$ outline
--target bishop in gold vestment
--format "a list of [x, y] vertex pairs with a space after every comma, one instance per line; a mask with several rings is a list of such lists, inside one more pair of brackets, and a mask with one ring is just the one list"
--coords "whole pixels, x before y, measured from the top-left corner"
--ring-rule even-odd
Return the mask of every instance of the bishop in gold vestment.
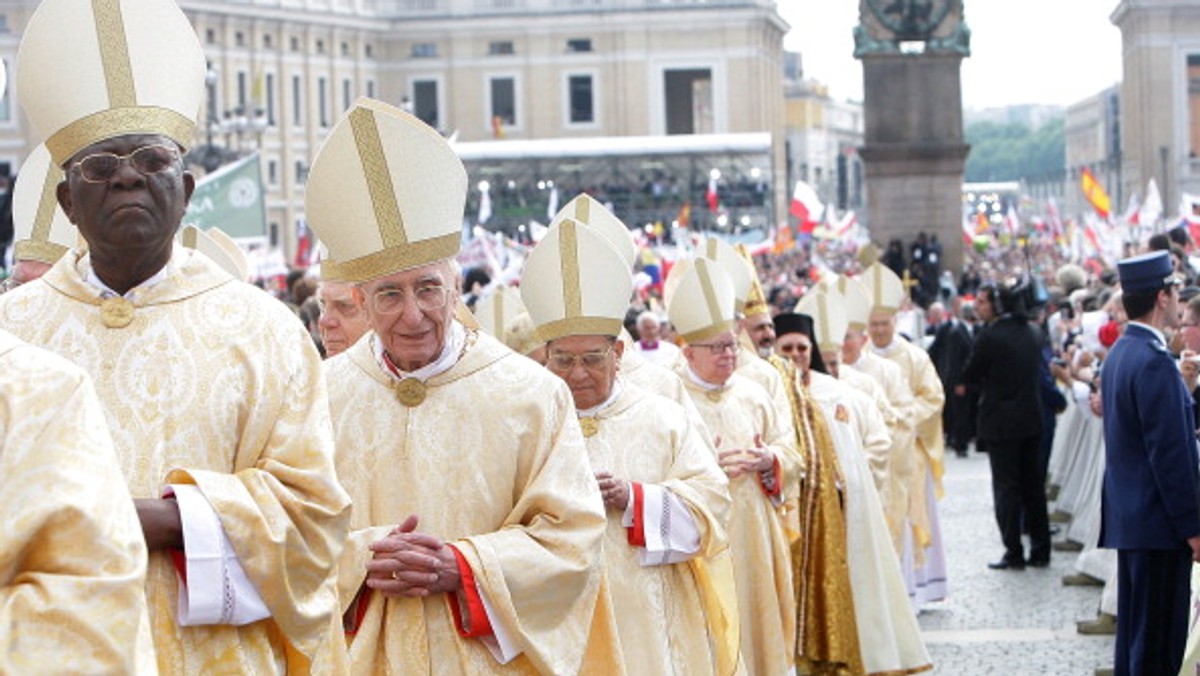
[[8, 333], [0, 332], [0, 480], [0, 640], [0, 672], [13, 674], [156, 673], [144, 591], [146, 549], [133, 505], [119, 470], [102, 414], [88, 379], [78, 368], [50, 353], [23, 344]]
[[178, 248], [157, 281], [137, 288], [131, 293], [129, 324], [116, 327], [102, 306], [101, 291], [89, 282], [89, 256], [68, 253], [43, 277], [0, 297], [0, 325], [31, 343], [48, 348], [82, 367], [94, 381], [130, 493], [136, 498], [159, 498], [164, 484], [194, 484], [214, 510], [241, 566], [270, 611], [271, 618], [240, 626], [222, 624], [182, 627], [178, 624], [180, 577], [167, 551], [150, 553], [146, 589], [159, 668], [163, 673], [272, 673], [282, 662], [301, 671], [333, 672], [345, 659], [339, 643], [334, 565], [343, 547], [350, 502], [334, 478], [329, 416], [319, 357], [305, 329], [285, 307], [250, 285], [235, 281], [197, 251]]
[[[338, 475], [355, 502], [351, 534], [340, 568], [341, 598], [357, 629], [349, 645], [354, 672], [359, 674], [518, 673], [571, 674], [579, 670], [599, 584], [600, 550], [605, 521], [568, 390], [560, 381], [536, 363], [510, 351], [492, 337], [458, 326], [463, 335], [462, 354], [447, 371], [427, 379], [424, 401], [409, 407], [397, 400], [396, 379], [377, 360], [374, 333], [326, 363], [338, 454]], [[436, 594], [421, 598], [390, 597], [365, 589], [366, 565], [373, 555], [368, 546], [386, 536], [409, 514], [419, 515], [419, 529], [453, 543], [464, 557], [489, 608], [486, 614], [513, 647], [510, 662], [495, 637], [463, 637], [457, 595]]]

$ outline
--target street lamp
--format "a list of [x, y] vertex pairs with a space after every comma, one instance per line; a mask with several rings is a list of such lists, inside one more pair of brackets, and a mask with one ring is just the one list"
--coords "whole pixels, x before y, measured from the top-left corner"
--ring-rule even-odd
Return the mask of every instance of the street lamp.
[[[244, 106], [240, 105], [233, 109], [224, 111], [223, 120], [217, 109], [217, 84], [220, 77], [211, 62], [207, 65], [205, 77], [207, 100], [205, 127], [205, 143], [193, 149], [185, 155], [184, 160], [186, 164], [203, 168], [206, 173], [211, 173], [227, 162], [234, 160], [243, 154], [242, 142], [245, 135], [249, 134], [254, 137], [256, 145], [269, 124], [262, 109], [254, 109], [252, 115], [248, 115]], [[226, 136], [224, 146], [216, 144], [214, 139], [219, 133]], [[237, 143], [233, 146], [231, 137], [236, 137]]]

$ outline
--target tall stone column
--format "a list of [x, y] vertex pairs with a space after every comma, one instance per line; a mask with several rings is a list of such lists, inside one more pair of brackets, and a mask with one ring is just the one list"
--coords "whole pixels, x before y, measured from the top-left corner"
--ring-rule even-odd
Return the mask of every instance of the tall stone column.
[[882, 251], [893, 238], [903, 241], [906, 255], [918, 233], [936, 234], [943, 248], [942, 270], [950, 270], [957, 279], [963, 264], [961, 189], [969, 146], [964, 142], [960, 74], [961, 59], [969, 55], [970, 32], [963, 18], [962, 0], [860, 0], [860, 23], [855, 29], [856, 57], [862, 61], [864, 77], [865, 142], [859, 152], [864, 164], [867, 193], [867, 223], [873, 240]]

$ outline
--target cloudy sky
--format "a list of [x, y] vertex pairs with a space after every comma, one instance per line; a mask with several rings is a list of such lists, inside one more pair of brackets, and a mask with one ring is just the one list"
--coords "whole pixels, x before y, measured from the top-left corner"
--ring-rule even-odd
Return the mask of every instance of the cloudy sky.
[[[962, 69], [964, 105], [970, 109], [1028, 103], [1068, 105], [1092, 95], [1121, 80], [1121, 32], [1108, 19], [1118, 0], [964, 0], [967, 23], [972, 31], [972, 56], [964, 60]], [[858, 23], [858, 0], [778, 0], [779, 13], [793, 26], [784, 41], [787, 49], [802, 52], [806, 76], [828, 84], [834, 98], [862, 100], [862, 69], [853, 56], [852, 28]]]

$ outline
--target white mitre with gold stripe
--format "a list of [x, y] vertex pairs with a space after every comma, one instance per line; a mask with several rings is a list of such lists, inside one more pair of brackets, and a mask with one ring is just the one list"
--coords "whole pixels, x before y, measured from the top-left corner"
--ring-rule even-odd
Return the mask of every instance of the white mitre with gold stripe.
[[57, 198], [57, 186], [64, 176], [64, 172], [53, 162], [45, 145], [41, 144], [33, 150], [22, 165], [13, 190], [12, 209], [14, 232], [14, 260], [30, 260], [53, 264], [70, 249], [78, 246], [80, 241], [77, 229], [69, 220], [59, 205]]
[[566, 218], [550, 230], [529, 255], [522, 273], [521, 296], [536, 328], [535, 337], [545, 342], [568, 336], [583, 335], [617, 336], [621, 332], [633, 288], [632, 276], [624, 258], [598, 232]]
[[434, 129], [409, 113], [376, 100], [361, 98], [338, 121], [313, 160], [306, 189], [306, 218], [335, 261], [335, 276], [342, 281], [362, 282], [453, 257], [459, 251], [468, 176], [456, 153]]
[[871, 311], [871, 302], [870, 297], [865, 287], [857, 277], [840, 276], [837, 282], [836, 287], [842, 297], [848, 328], [858, 331], [864, 331], [867, 327]]
[[727, 331], [733, 331], [736, 327], [735, 295], [733, 283], [718, 263], [705, 258], [695, 258], [681, 276], [675, 286], [674, 292], [668, 304], [668, 315], [678, 334], [684, 341], [690, 344], [707, 341]]
[[200, 252], [237, 280], [246, 282], [248, 274], [248, 262], [244, 253], [228, 235], [217, 227], [204, 231], [193, 225], [186, 225], [179, 230], [178, 237], [182, 245]]
[[636, 261], [637, 251], [628, 227], [601, 203], [585, 193], [581, 193], [571, 200], [555, 215], [550, 224], [551, 228], [568, 218], [595, 230], [609, 242], [628, 263], [628, 267], [632, 269]]
[[818, 287], [811, 288], [795, 307], [794, 312], [812, 317], [814, 333], [819, 350], [824, 352], [841, 350], [847, 330], [848, 322], [843, 308], [844, 302], [835, 287]]
[[162, 134], [185, 148], [190, 145], [204, 98], [205, 58], [194, 28], [174, 0], [42, 0], [26, 26], [18, 52], [16, 70], [17, 97], [34, 127], [45, 141], [54, 162], [60, 166], [84, 148], [103, 140], [129, 134]]
[[891, 269], [877, 261], [865, 269], [858, 279], [863, 283], [871, 303], [870, 312], [885, 312], [889, 314], [896, 314], [907, 295], [902, 281]]
[[737, 251], [735, 247], [724, 240], [716, 237], [709, 237], [704, 243], [700, 252], [704, 258], [716, 262], [727, 275], [734, 288], [736, 312], [742, 313], [749, 297], [753, 281], [751, 270], [742, 255]]
[[527, 312], [518, 289], [511, 286], [502, 286], [476, 303], [473, 314], [481, 329], [490, 335], [503, 341], [507, 327], [518, 315]]

